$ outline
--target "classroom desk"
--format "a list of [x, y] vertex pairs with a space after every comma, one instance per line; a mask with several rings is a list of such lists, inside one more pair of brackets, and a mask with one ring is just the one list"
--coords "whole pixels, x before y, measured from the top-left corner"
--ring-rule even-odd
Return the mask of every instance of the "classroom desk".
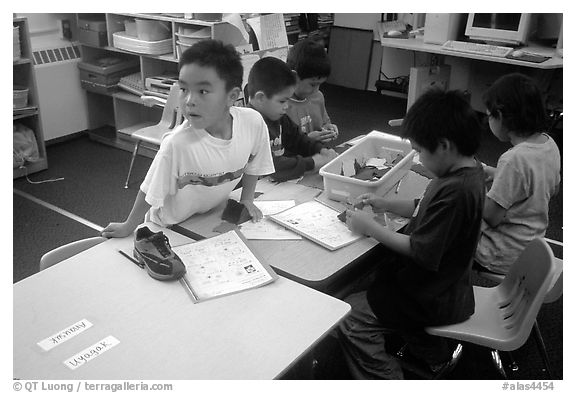
[[[44, 379], [118, 379], [129, 380], [184, 379], [269, 379], [278, 378], [341, 320], [351, 310], [348, 304], [282, 277], [273, 283], [263, 287], [195, 304], [179, 282], [163, 282], [152, 279], [147, 273], [118, 253], [117, 248], [127, 251], [132, 250], [132, 238], [111, 239], [54, 266], [14, 284], [13, 355], [14, 378], [35, 380]], [[111, 335], [120, 343], [74, 370], [70, 369], [62, 362]], [[41, 349], [36, 343], [85, 318], [93, 324], [89, 329], [48, 351]], [[169, 230], [164, 229], [173, 246], [192, 241]], [[157, 227], [149, 225], [156, 232]]]
[[436, 44], [424, 43], [422, 38], [421, 38], [407, 39], [381, 38], [381, 46], [386, 47], [437, 54], [453, 57], [465, 58], [514, 65], [532, 68], [545, 69], [555, 69], [563, 67], [563, 59], [557, 55], [554, 48], [541, 46], [531, 45], [523, 47], [522, 50], [529, 52], [552, 57], [541, 63], [536, 63], [514, 59], [482, 55], [483, 54], [468, 53], [446, 50], [442, 48], [442, 45]]
[[[484, 112], [484, 105], [481, 99], [483, 93], [498, 77], [513, 72], [523, 72], [537, 81], [541, 90], [547, 94], [550, 106], [562, 105], [562, 88], [563, 58], [559, 56], [554, 48], [533, 44], [523, 47], [522, 50], [551, 57], [543, 62], [537, 63], [510, 58], [503, 58], [471, 53], [466, 53], [446, 50], [439, 44], [423, 43], [423, 37], [405, 39], [381, 38], [380, 43], [384, 49], [390, 48], [397, 49], [401, 52], [407, 51], [424, 54], [413, 59], [408, 63], [408, 58], [402, 53], [393, 54], [394, 50], [386, 50], [383, 55], [380, 70], [386, 73], [410, 75], [410, 67], [439, 64], [450, 65], [449, 88], [467, 91], [470, 95], [470, 103], [475, 110]], [[408, 100], [410, 104], [416, 99], [422, 86], [427, 86], [425, 81], [420, 81], [412, 88], [408, 89]], [[435, 61], [430, 55], [441, 55]], [[403, 59], [399, 64], [397, 58]], [[409, 85], [415, 81], [409, 80]]]
[[[375, 252], [375, 248], [379, 243], [371, 238], [366, 237], [333, 252], [305, 238], [301, 240], [248, 240], [258, 252], [275, 270], [278, 274], [315, 289], [342, 298], [342, 285], [349, 284], [347, 275], [361, 264], [371, 252]], [[292, 182], [274, 183], [266, 178], [259, 180], [256, 191], [263, 192], [256, 200], [295, 200], [297, 204], [312, 200], [321, 193], [321, 189], [306, 186]], [[212, 230], [222, 222], [221, 218], [226, 202], [204, 214], [194, 216], [174, 228], [177, 232], [180, 227], [205, 237], [210, 237], [218, 235]], [[413, 172], [409, 172], [402, 182], [397, 194], [392, 190], [390, 195], [393, 199], [412, 198], [420, 196], [423, 192], [429, 180]], [[306, 175], [305, 183], [311, 184], [321, 184], [320, 174]]]

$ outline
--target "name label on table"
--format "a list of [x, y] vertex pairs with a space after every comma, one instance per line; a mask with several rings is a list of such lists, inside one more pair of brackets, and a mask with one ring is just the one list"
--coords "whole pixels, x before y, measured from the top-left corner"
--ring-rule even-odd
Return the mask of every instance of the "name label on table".
[[86, 319], [81, 319], [83, 320], [77, 322], [72, 325], [37, 343], [43, 350], [48, 351], [61, 344], [83, 332], [94, 325]]
[[73, 370], [83, 365], [97, 357], [115, 346], [119, 344], [119, 340], [112, 336], [108, 336], [89, 347], [83, 350], [64, 361], [64, 364], [69, 368]]

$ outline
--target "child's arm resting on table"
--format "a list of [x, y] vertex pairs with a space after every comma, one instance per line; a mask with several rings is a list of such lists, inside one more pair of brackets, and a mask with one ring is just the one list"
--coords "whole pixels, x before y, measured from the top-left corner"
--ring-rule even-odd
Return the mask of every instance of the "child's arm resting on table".
[[258, 176], [244, 174], [242, 181], [242, 190], [240, 202], [245, 206], [252, 218], [254, 222], [261, 220], [263, 216], [262, 212], [255, 206], [253, 201], [257, 182], [258, 180]]
[[102, 230], [101, 236], [108, 238], [117, 237], [126, 237], [132, 234], [139, 224], [143, 222], [145, 214], [152, 207], [145, 200], [146, 195], [143, 191], [139, 190], [132, 209], [127, 218], [124, 222], [120, 223], [112, 222]]
[[373, 215], [369, 213], [361, 211], [349, 211], [346, 212], [346, 224], [351, 231], [372, 237], [387, 247], [394, 251], [403, 255], [409, 256], [411, 252], [410, 237], [393, 231], [375, 221]]

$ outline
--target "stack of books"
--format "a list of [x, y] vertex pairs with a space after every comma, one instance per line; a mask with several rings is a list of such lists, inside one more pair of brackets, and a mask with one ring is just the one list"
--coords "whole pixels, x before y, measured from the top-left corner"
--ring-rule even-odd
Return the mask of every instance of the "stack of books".
[[319, 13], [318, 16], [318, 28], [320, 29], [329, 28], [333, 25], [334, 21], [334, 19], [333, 14], [329, 13]]
[[152, 55], [161, 55], [171, 53], [173, 52], [172, 45], [172, 38], [158, 41], [147, 41], [138, 39], [130, 36], [124, 31], [113, 33], [113, 46], [123, 50]]
[[298, 13], [283, 13], [286, 30], [287, 35], [298, 34], [299, 34], [301, 30], [300, 27], [299, 22], [300, 14]]

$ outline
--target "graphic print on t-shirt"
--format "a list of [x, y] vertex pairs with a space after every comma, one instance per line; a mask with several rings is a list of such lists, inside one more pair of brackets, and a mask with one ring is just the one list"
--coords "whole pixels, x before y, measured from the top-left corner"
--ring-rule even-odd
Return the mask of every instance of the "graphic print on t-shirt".
[[[177, 184], [179, 189], [181, 189], [188, 185], [203, 185], [208, 187], [212, 187], [220, 185], [227, 182], [233, 181], [241, 177], [245, 171], [245, 167], [235, 171], [218, 174], [207, 175], [203, 175], [196, 173], [187, 173], [177, 178]], [[254, 159], [255, 155], [250, 155], [248, 161], [247, 165]]]

